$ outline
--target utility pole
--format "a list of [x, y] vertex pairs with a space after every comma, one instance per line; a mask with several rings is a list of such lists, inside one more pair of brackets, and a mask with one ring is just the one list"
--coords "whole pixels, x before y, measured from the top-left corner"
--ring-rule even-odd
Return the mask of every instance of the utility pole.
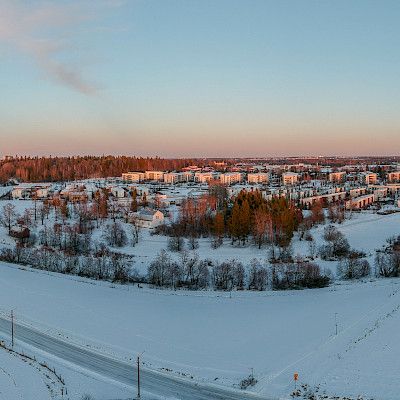
[[338, 331], [337, 315], [338, 313], [335, 313], [335, 334], [337, 337]]
[[12, 344], [12, 349], [14, 346], [14, 314], [12, 309], [11, 312], [11, 328]]
[[139, 400], [141, 396], [140, 395], [140, 355], [138, 355], [137, 358], [137, 399]]

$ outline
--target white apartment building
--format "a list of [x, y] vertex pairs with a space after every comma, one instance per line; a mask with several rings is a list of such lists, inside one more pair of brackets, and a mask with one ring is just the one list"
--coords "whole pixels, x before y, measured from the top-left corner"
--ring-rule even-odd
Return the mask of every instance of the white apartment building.
[[300, 201], [301, 204], [310, 206], [315, 203], [318, 202], [322, 201], [328, 203], [343, 201], [346, 199], [346, 194], [348, 194], [344, 191], [342, 192], [338, 192], [320, 195], [317, 195], [309, 197], [302, 198]]
[[329, 181], [333, 183], [341, 183], [345, 181], [346, 176], [346, 172], [342, 171], [338, 172], [333, 172], [329, 173]]
[[299, 180], [299, 175], [298, 173], [290, 172], [284, 172], [282, 175], [282, 183], [285, 185], [295, 185]]
[[122, 174], [122, 180], [126, 182], [142, 182], [145, 178], [145, 174], [141, 172], [127, 172]]
[[212, 180], [216, 179], [218, 175], [214, 172], [210, 171], [211, 172], [197, 172], [195, 173], [194, 178], [195, 182], [202, 183], [207, 183], [211, 181]]
[[184, 182], [189, 182], [193, 180], [193, 175], [194, 174], [189, 171], [184, 171], [186, 172], [182, 172], [176, 173], [178, 172], [165, 173], [163, 178], [165, 183], [170, 184], [172, 184]]
[[359, 178], [362, 183], [367, 185], [376, 184], [378, 179], [377, 179], [378, 177], [376, 173], [370, 172], [365, 172], [360, 174], [359, 173]]
[[356, 210], [365, 208], [369, 205], [374, 203], [375, 199], [374, 194], [368, 194], [362, 196], [351, 199], [346, 202], [346, 207], [347, 209]]
[[164, 181], [164, 183], [171, 184], [175, 184], [183, 181], [181, 179], [181, 174], [174, 172], [170, 172], [172, 173], [165, 173], [163, 177]]
[[247, 176], [247, 180], [249, 184], [267, 184], [269, 181], [269, 174], [267, 173], [249, 173]]
[[145, 171], [145, 180], [156, 181], [162, 181], [164, 176], [164, 172], [162, 171]]
[[392, 171], [394, 172], [390, 172], [387, 174], [387, 178], [389, 182], [400, 182], [400, 171]]
[[242, 179], [242, 174], [238, 172], [227, 172], [229, 173], [221, 174], [220, 177], [220, 182], [223, 184], [228, 185], [228, 186], [236, 183], [240, 183]]

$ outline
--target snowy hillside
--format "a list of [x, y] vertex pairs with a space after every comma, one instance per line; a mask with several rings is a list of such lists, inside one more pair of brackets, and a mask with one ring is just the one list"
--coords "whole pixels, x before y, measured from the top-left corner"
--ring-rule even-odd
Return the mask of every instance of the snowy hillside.
[[[400, 355], [400, 348], [393, 333], [399, 329], [400, 288], [398, 279], [366, 278], [362, 281], [335, 281], [328, 288], [296, 291], [240, 291], [224, 292], [214, 291], [156, 290], [146, 286], [122, 285], [36, 270], [1, 262], [0, 267], [0, 311], [3, 316], [14, 310], [18, 321], [46, 333], [125, 361], [131, 364], [137, 354], [145, 351], [143, 359], [145, 366], [175, 376], [226, 387], [236, 387], [253, 372], [258, 382], [251, 390], [268, 398], [289, 398], [294, 388], [293, 373], [299, 373], [299, 382], [332, 396], [336, 395], [391, 400], [397, 399], [396, 365]], [[375, 250], [385, 244], [388, 238], [399, 234], [400, 212], [385, 216], [364, 212], [357, 213], [337, 226], [355, 250], [363, 251], [372, 266]], [[203, 259], [207, 258], [215, 262], [237, 259], [247, 267], [254, 257], [265, 263], [269, 255], [267, 247], [258, 248], [250, 243], [245, 246], [232, 246], [227, 239], [218, 249], [211, 249], [209, 238], [201, 238], [196, 253]], [[147, 229], [141, 229], [139, 244], [124, 246], [113, 250], [133, 256], [133, 265], [144, 276], [149, 265], [161, 250], [167, 248], [167, 236], [151, 235]], [[70, 366], [66, 367], [60, 359], [54, 361], [69, 379], [76, 400], [85, 392], [95, 393], [97, 398], [104, 392], [99, 382], [104, 378], [86, 371], [83, 377]], [[308, 243], [296, 234], [292, 242], [294, 256], [308, 257]], [[317, 247], [323, 244], [324, 225], [318, 225], [310, 230]], [[1, 247], [12, 247], [15, 240], [8, 236], [5, 227], [0, 227]], [[133, 388], [122, 388], [115, 383], [106, 393], [119, 393], [126, 398]], [[335, 273], [339, 261], [326, 261], [316, 258], [317, 263]], [[14, 201], [19, 213], [32, 206], [32, 202]], [[94, 229], [93, 239], [101, 241], [102, 229]], [[171, 256], [179, 261], [180, 254], [171, 252]]]
[[50, 388], [51, 380], [46, 375], [46, 371], [36, 363], [10, 353], [2, 348], [0, 348], [0, 400], [35, 399], [48, 400], [55, 399], [54, 387]]
[[[19, 318], [54, 334], [62, 334], [69, 340], [89, 344], [102, 351], [127, 359], [145, 349], [145, 363], [152, 368], [169, 368], [175, 372], [192, 375], [194, 379], [205, 380], [228, 385], [237, 384], [253, 368], [259, 382], [253, 390], [268, 395], [287, 397], [293, 388], [292, 373], [299, 372], [301, 382], [320, 386], [330, 394], [359, 395], [381, 398], [382, 392], [387, 400], [397, 399], [396, 367], [400, 352], [395, 333], [399, 327], [400, 294], [397, 280], [382, 280], [338, 285], [327, 289], [265, 293], [218, 293], [212, 292], [192, 293], [151, 290], [93, 282], [18, 268], [2, 263], [0, 277], [0, 301], [5, 311], [13, 306]], [[335, 337], [335, 313], [337, 313], [338, 335]]]

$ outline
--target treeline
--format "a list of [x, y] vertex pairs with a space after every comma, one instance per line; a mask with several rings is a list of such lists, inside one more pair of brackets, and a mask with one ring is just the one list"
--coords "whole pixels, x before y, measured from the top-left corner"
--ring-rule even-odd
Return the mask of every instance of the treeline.
[[196, 165], [201, 166], [205, 165], [206, 160], [190, 159], [163, 159], [157, 157], [153, 158], [118, 156], [78, 156], [74, 157], [22, 157], [0, 161], [0, 183], [4, 183], [11, 179], [16, 179], [26, 182], [45, 182], [66, 181], [91, 178], [101, 178], [113, 176], [121, 176], [122, 172], [133, 171], [158, 170], [178, 170], [190, 165]]
[[198, 255], [183, 251], [178, 260], [173, 259], [165, 250], [162, 250], [149, 266], [147, 280], [152, 286], [177, 289], [181, 288], [193, 290], [208, 289], [227, 291], [236, 290], [250, 290], [263, 291], [268, 289], [273, 290], [280, 290], [310, 288], [318, 288], [328, 286], [331, 280], [331, 275], [328, 271], [324, 271], [315, 263], [303, 259], [291, 260], [287, 262], [262, 263], [256, 258], [250, 261], [249, 265], [244, 266], [241, 262], [235, 259], [218, 262], [207, 259], [199, 259]]
[[139, 278], [136, 270], [132, 266], [130, 257], [116, 252], [112, 252], [105, 247], [101, 247], [86, 255], [75, 255], [49, 247], [33, 248], [18, 246], [12, 249], [2, 249], [0, 252], [0, 260], [6, 262], [24, 265], [37, 269], [54, 272], [85, 277], [98, 280], [104, 280], [122, 283], [137, 282]]
[[387, 239], [387, 245], [381, 249], [377, 250], [375, 254], [375, 258], [374, 262], [375, 266], [375, 275], [383, 277], [400, 277], [400, 236], [395, 237]]
[[244, 190], [232, 199], [228, 199], [225, 188], [218, 185], [213, 185], [208, 194], [196, 199], [192, 198], [186, 199], [181, 206], [178, 220], [170, 226], [160, 228], [161, 233], [165, 233], [175, 238], [184, 237], [196, 238], [202, 236], [211, 236], [213, 248], [221, 245], [224, 237], [229, 237], [232, 244], [238, 244], [245, 245], [250, 239], [260, 248], [264, 243], [285, 247], [289, 246], [294, 233], [303, 219], [301, 210], [290, 201], [282, 197], [268, 200], [263, 197], [260, 191], [256, 190], [248, 192]]

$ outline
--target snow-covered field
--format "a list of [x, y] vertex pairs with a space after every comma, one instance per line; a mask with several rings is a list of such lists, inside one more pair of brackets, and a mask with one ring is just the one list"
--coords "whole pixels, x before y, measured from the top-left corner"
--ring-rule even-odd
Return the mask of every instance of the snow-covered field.
[[[372, 266], [373, 260], [374, 251], [386, 243], [386, 239], [400, 234], [400, 213], [396, 213], [388, 215], [380, 215], [367, 212], [361, 213], [354, 213], [350, 219], [341, 224], [336, 224], [339, 230], [346, 236], [352, 248], [366, 253]], [[232, 246], [229, 239], [225, 239], [224, 245], [216, 249], [212, 249], [209, 238], [199, 239], [199, 248], [194, 251], [199, 254], [200, 258], [207, 258], [217, 261], [229, 260], [235, 258], [247, 266], [252, 258], [257, 258], [261, 261], [265, 260], [269, 257], [268, 248], [264, 247], [260, 249], [256, 246], [252, 244], [245, 246]], [[156, 256], [159, 251], [167, 248], [167, 237], [157, 235], [151, 236], [147, 230], [142, 230], [140, 242], [134, 247], [127, 246], [119, 250], [125, 253], [133, 255], [135, 260], [135, 267], [142, 273], [146, 273], [148, 265]], [[299, 241], [297, 235], [295, 235], [292, 246], [294, 255], [308, 256], [308, 243], [305, 241]], [[310, 230], [318, 248], [323, 242], [322, 236], [325, 225], [320, 225]], [[320, 260], [316, 260], [320, 265], [329, 268], [334, 272], [336, 271], [336, 262], [327, 263]], [[180, 256], [175, 252], [175, 258]]]
[[[197, 380], [231, 386], [248, 376], [253, 368], [258, 383], [252, 390], [269, 396], [287, 398], [294, 387], [293, 373], [297, 371], [301, 382], [314, 386], [318, 385], [330, 395], [342, 395], [390, 400], [398, 399], [397, 367], [400, 354], [396, 333], [400, 327], [400, 281], [395, 279], [372, 279], [359, 282], [337, 282], [329, 288], [298, 291], [274, 292], [240, 292], [226, 293], [209, 291], [197, 292], [158, 290], [119, 285], [60, 275], [0, 263], [0, 303], [3, 314], [14, 308], [18, 319], [48, 332], [127, 360], [144, 351], [144, 360], [149, 368], [170, 368], [173, 374], [186, 374]], [[369, 213], [360, 213], [338, 226], [355, 249], [365, 251], [372, 264], [374, 251], [385, 243], [387, 238], [400, 234], [400, 213], [385, 216]], [[265, 260], [268, 254], [266, 247], [260, 250], [254, 246], [232, 247], [228, 241], [216, 251], [210, 248], [210, 239], [200, 239], [200, 247], [196, 251], [200, 257], [221, 260], [236, 258], [246, 264], [254, 257]], [[140, 243], [134, 247], [124, 247], [121, 251], [134, 255], [135, 266], [144, 274], [148, 265], [161, 249], [167, 247], [167, 238], [160, 236], [152, 236], [142, 229]], [[67, 374], [75, 389], [76, 396], [88, 391], [103, 399], [110, 398], [110, 390], [103, 392], [97, 378], [86, 374], [84, 378], [69, 368]], [[293, 239], [294, 254], [308, 254], [307, 242]], [[311, 230], [317, 245], [322, 243], [323, 225]], [[337, 262], [316, 262], [335, 271]], [[128, 398], [127, 389], [115, 388], [115, 393]], [[1, 241], [5, 245], [13, 241], [2, 232]], [[338, 335], [335, 334], [335, 318], [338, 325]], [[22, 207], [27, 202], [19, 202], [17, 207]]]
[[[342, 224], [335, 224], [346, 237], [353, 248], [365, 252], [370, 262], [373, 262], [374, 251], [384, 245], [388, 238], [400, 234], [400, 212], [387, 215], [379, 215], [368, 211], [359, 213], [354, 212], [350, 219], [345, 220]], [[202, 258], [208, 258], [214, 261], [222, 261], [234, 258], [248, 266], [251, 259], [257, 258], [262, 262], [269, 257], [267, 246], [260, 249], [250, 242], [247, 246], [232, 246], [229, 239], [225, 239], [224, 244], [216, 249], [211, 249], [211, 238], [199, 238], [199, 248], [194, 251]], [[159, 235], [151, 235], [148, 229], [141, 229], [139, 243], [134, 246], [130, 245], [121, 248], [117, 248], [113, 250], [132, 255], [134, 259], [134, 266], [142, 274], [146, 274], [148, 265], [154, 260], [161, 249], [167, 249], [167, 237]], [[308, 255], [308, 244], [305, 240], [299, 241], [296, 233], [292, 242], [293, 254], [304, 256]], [[12, 201], [0, 201], [0, 207], [8, 203], [15, 204], [16, 212], [21, 215], [25, 209], [34, 207], [33, 202], [28, 200], [16, 200]], [[323, 241], [322, 237], [325, 224], [311, 229], [311, 233], [318, 247]], [[15, 243], [8, 235], [5, 227], [0, 226], [0, 246], [11, 245]], [[93, 241], [102, 241], [102, 228], [93, 230]], [[318, 259], [321, 266], [330, 268], [335, 272], [337, 263], [325, 263]], [[179, 252], [170, 254], [178, 260]], [[50, 225], [55, 221], [51, 219], [44, 221]], [[40, 222], [37, 229], [41, 229]]]
[[[4, 310], [14, 308], [19, 319], [32, 322], [54, 333], [61, 332], [71, 340], [90, 344], [105, 352], [127, 358], [145, 350], [145, 362], [153, 368], [167, 367], [176, 372], [191, 374], [196, 378], [231, 385], [249, 374], [252, 367], [259, 382], [253, 390], [265, 394], [286, 397], [293, 387], [292, 374], [298, 371], [301, 381], [313, 385], [319, 384], [331, 394], [356, 395], [361, 394], [376, 398], [397, 399], [397, 367], [400, 354], [396, 333], [400, 326], [400, 294], [397, 280], [381, 280], [337, 285], [330, 288], [288, 292], [256, 293], [236, 292], [232, 294], [210, 292], [194, 293], [162, 291], [116, 286], [17, 268], [2, 263], [0, 273], [0, 301]], [[335, 337], [335, 312], [338, 320], [338, 335]]]
[[46, 380], [43, 372], [39, 370], [26, 361], [0, 348], [0, 400], [29, 399], [35, 399], [48, 400], [52, 399], [50, 392], [46, 386]]

